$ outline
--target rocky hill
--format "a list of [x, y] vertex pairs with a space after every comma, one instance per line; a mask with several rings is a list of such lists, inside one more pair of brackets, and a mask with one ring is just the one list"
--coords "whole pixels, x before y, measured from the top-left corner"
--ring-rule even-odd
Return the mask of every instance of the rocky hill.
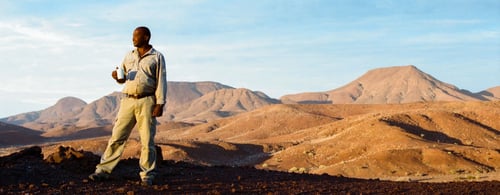
[[496, 86], [498, 87], [493, 87], [486, 90], [480, 92], [480, 93], [477, 94], [480, 95], [485, 98], [489, 100], [499, 100], [500, 98], [500, 86]]
[[[166, 115], [160, 118], [156, 139], [157, 146], [163, 150], [161, 156], [165, 159], [202, 165], [251, 166], [261, 169], [301, 173], [340, 175], [352, 177], [415, 180], [431, 180], [443, 175], [453, 178], [498, 179], [500, 166], [500, 124], [498, 118], [500, 111], [500, 100], [496, 99], [498, 87], [488, 89], [476, 95], [437, 80], [411, 66], [378, 69], [371, 71], [344, 87], [327, 92], [302, 94], [303, 96], [287, 96], [287, 101], [294, 104], [282, 104], [260, 92], [209, 82], [195, 83], [170, 83], [168, 102], [170, 107]], [[0, 129], [4, 141], [13, 138], [38, 140], [41, 136], [65, 141], [59, 144], [101, 154], [106, 146], [108, 137], [97, 137], [110, 134], [112, 121], [116, 113], [121, 95], [116, 92], [88, 104], [74, 97], [63, 98], [55, 105], [39, 112], [33, 112], [2, 119], [19, 124], [38, 125], [40, 132], [13, 126]], [[141, 148], [138, 136], [134, 130], [122, 158], [137, 158]], [[54, 150], [55, 144], [42, 145], [44, 153]], [[335, 104], [343, 99], [350, 100], [345, 104]], [[304, 104], [300, 103], [329, 103], [325, 104]], [[379, 104], [369, 102], [384, 102]], [[12, 129], [16, 131], [1, 131]]]
[[[175, 120], [180, 122], [197, 123], [224, 117], [251, 110], [270, 104], [278, 103], [278, 100], [273, 99], [261, 92], [256, 92], [245, 89], [237, 89], [215, 82], [168, 82], [167, 103], [165, 115], [159, 118], [159, 121], [164, 123]], [[11, 116], [0, 120], [7, 123], [14, 124], [44, 132], [44, 136], [52, 137], [65, 136], [75, 133], [80, 130], [85, 129], [108, 126], [112, 124], [119, 108], [119, 103], [122, 97], [121, 92], [114, 92], [88, 104], [82, 100], [74, 97], [67, 97], [60, 100], [54, 105], [43, 110]]]
[[371, 70], [348, 84], [339, 88], [324, 92], [311, 92], [287, 95], [280, 98], [283, 103], [325, 103], [344, 104], [348, 103], [369, 104], [404, 103], [430, 101], [475, 101], [490, 100], [495, 99], [499, 101], [500, 97], [488, 92], [474, 94], [466, 90], [460, 89], [453, 85], [441, 81], [423, 72], [413, 65], [400, 66], [381, 68]]
[[41, 132], [26, 128], [22, 127], [1, 122], [0, 123], [0, 147], [12, 146], [17, 145], [34, 144], [41, 143], [46, 141], [46, 138], [45, 138], [41, 136]]
[[[235, 88], [215, 82], [168, 82], [167, 103], [165, 114], [157, 120], [161, 123], [173, 125], [170, 122], [195, 123], [193, 124], [203, 123], [257, 109], [267, 105], [282, 103], [291, 104], [372, 104], [447, 101], [467, 101], [500, 100], [500, 86], [491, 88], [476, 94], [458, 88], [450, 84], [442, 82], [412, 66], [404, 66], [390, 67], [371, 70], [357, 79], [340, 88], [324, 92], [311, 92], [281, 96], [281, 101], [269, 97], [264, 93], [247, 89]], [[42, 131], [44, 136], [51, 137], [71, 136], [81, 130], [90, 129], [98, 135], [109, 132], [109, 127], [113, 122], [118, 110], [120, 100], [123, 96], [118, 92], [114, 92], [88, 104], [82, 100], [75, 97], [66, 97], [61, 99], [54, 105], [43, 110], [16, 115], [1, 119], [0, 121]], [[105, 126], [105, 129], [98, 129]], [[87, 135], [94, 135], [92, 132]]]
[[[256, 166], [265, 169], [288, 171], [296, 171], [321, 174], [326, 173], [332, 175], [342, 174], [346, 176], [366, 178], [385, 177], [424, 176], [446, 174], [475, 174], [493, 172], [500, 169], [499, 137], [500, 124], [497, 117], [500, 112], [500, 101], [484, 101], [480, 102], [448, 102], [366, 105], [362, 104], [326, 105], [273, 105], [231, 117], [214, 121], [188, 128], [174, 130], [162, 131], [158, 134], [159, 140], [193, 140], [212, 143], [221, 141], [242, 144], [255, 144], [263, 146], [261, 152], [246, 156], [255, 158], [267, 152], [268, 158]], [[192, 161], [216, 162], [217, 157], [221, 155], [206, 155], [202, 158]], [[170, 158], [187, 160], [197, 155], [184, 156], [183, 158], [167, 153], [165, 158]], [[239, 162], [245, 157], [226, 161], [227, 164]], [[182, 152], [170, 147], [164, 150]], [[237, 148], [228, 149], [235, 153]]]
[[214, 82], [204, 81], [206, 82], [181, 82], [169, 81], [167, 85], [168, 85], [167, 94], [167, 111], [173, 110], [177, 110], [178, 108], [183, 106], [184, 104], [188, 104], [193, 101], [208, 93], [222, 89], [234, 89], [233, 87]]
[[175, 117], [172, 119], [176, 121], [197, 122], [205, 122], [253, 110], [268, 105], [279, 103], [279, 101], [268, 97], [265, 93], [251, 91], [247, 89], [240, 88], [238, 89], [223, 89], [210, 92], [186, 104], [184, 104], [177, 109], [173, 109]]
[[[434, 180], [445, 177], [448, 181], [460, 178], [471, 178], [484, 180], [499, 179], [500, 159], [499, 123], [500, 101], [470, 101], [466, 102], [430, 102], [395, 104], [339, 104], [285, 104], [269, 105], [255, 110], [193, 126], [180, 126], [176, 128], [170, 128], [160, 124], [156, 137], [156, 143], [162, 150], [163, 159], [213, 166], [253, 166], [260, 169], [302, 173], [337, 175], [360, 178], [375, 178], [393, 180]], [[107, 137], [68, 141], [60, 144], [101, 154], [107, 143]], [[132, 134], [122, 158], [138, 158], [141, 147], [137, 134]], [[54, 151], [56, 144], [43, 147], [46, 152]]]

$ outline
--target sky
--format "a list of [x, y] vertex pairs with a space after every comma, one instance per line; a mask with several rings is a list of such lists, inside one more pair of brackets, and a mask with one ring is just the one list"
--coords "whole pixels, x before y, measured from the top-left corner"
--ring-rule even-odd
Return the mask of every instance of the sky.
[[127, 52], [133, 49], [132, 32], [138, 26], [148, 26], [152, 33], [151, 44], [165, 56], [167, 65], [167, 77], [169, 81], [214, 81], [237, 88], [243, 88], [263, 92], [273, 98], [295, 93], [327, 91], [341, 87], [372, 69], [393, 66], [412, 65], [442, 81], [473, 92], [477, 92], [500, 85], [500, 1], [496, 0], [254, 0], [167, 0], [149, 1], [127, 0], [94, 0], [78, 1], [56, 0], [0, 0], [0, 64], [1, 70], [0, 101], [0, 118], [27, 112], [41, 110], [55, 104], [59, 99], [70, 96], [77, 97], [89, 103], [122, 88], [111, 77], [111, 71], [120, 63]]

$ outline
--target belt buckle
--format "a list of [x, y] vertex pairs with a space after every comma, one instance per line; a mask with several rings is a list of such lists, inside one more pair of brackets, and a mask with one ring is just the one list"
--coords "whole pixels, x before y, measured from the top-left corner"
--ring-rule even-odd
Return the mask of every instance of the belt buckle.
[[136, 94], [138, 95], [134, 94], [127, 94], [125, 95], [129, 98], [140, 99], [148, 96], [149, 95]]
[[132, 94], [126, 94], [125, 92], [126, 97], [130, 98], [139, 99], [149, 96], [152, 96], [152, 94], [136, 94], [138, 95]]
[[138, 99], [138, 95], [129, 94], [125, 94], [125, 95], [127, 98], [131, 98]]

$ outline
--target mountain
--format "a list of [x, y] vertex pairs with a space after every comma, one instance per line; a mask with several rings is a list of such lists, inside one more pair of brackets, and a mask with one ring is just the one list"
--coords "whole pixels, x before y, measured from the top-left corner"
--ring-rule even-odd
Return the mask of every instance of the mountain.
[[[340, 119], [338, 109], [323, 109], [317, 105], [276, 104], [278, 105], [270, 105], [234, 116], [208, 122], [204, 124], [200, 124], [188, 129], [179, 129], [166, 132], [158, 136], [169, 137], [173, 139], [195, 139], [198, 135], [200, 140], [213, 140], [222, 139], [231, 142], [274, 142], [269, 140], [281, 135], [286, 135], [310, 127], [330, 123]], [[284, 140], [281, 142], [287, 142], [292, 140]]]
[[[162, 158], [177, 161], [184, 161], [206, 165], [253, 166], [262, 169], [305, 173], [339, 175], [367, 178], [383, 178], [424, 177], [430, 178], [439, 175], [448, 175], [454, 178], [484, 178], [482, 174], [492, 173], [500, 169], [499, 137], [500, 133], [498, 87], [491, 88], [479, 93], [472, 93], [442, 82], [412, 66], [403, 66], [371, 70], [354, 81], [340, 88], [325, 92], [315, 92], [283, 96], [282, 100], [293, 104], [284, 104], [260, 92], [242, 88], [235, 88], [213, 82], [190, 83], [186, 82], [169, 82], [167, 113], [159, 121], [156, 142], [162, 150]], [[97, 137], [109, 134], [122, 96], [118, 91], [88, 104], [77, 98], [70, 97], [61, 99], [55, 105], [41, 111], [18, 115], [3, 119], [25, 125], [38, 125], [42, 131], [21, 130], [11, 131], [15, 127], [10, 127], [2, 134], [0, 126], [0, 140], [23, 139], [22, 134], [28, 135], [26, 139], [38, 140], [41, 135], [65, 145], [101, 154], [107, 143], [107, 137]], [[141, 147], [135, 130], [127, 144], [123, 158], [137, 157]]]
[[233, 87], [225, 85], [215, 82], [203, 81], [205, 82], [179, 82], [169, 81], [167, 91], [167, 111], [174, 110], [178, 109], [178, 107], [184, 104], [189, 103], [198, 98], [210, 92], [222, 89], [234, 89]]
[[344, 104], [348, 103], [367, 104], [404, 103], [412, 102], [433, 101], [473, 101], [488, 100], [480, 95], [474, 94], [465, 90], [461, 90], [450, 84], [438, 80], [430, 75], [423, 72], [413, 65], [372, 69], [360, 77], [344, 86], [336, 89], [324, 92], [314, 92], [286, 95], [280, 98], [283, 103], [325, 103]]
[[[162, 123], [167, 123], [173, 120], [191, 123], [203, 122], [255, 109], [262, 106], [275, 103], [279, 101], [271, 98], [261, 92], [254, 92], [247, 89], [236, 89], [229, 86], [214, 82], [168, 82], [167, 103], [165, 115], [157, 119]], [[16, 115], [2, 119], [0, 121], [20, 125], [25, 127], [42, 131], [44, 136], [53, 137], [68, 136], [84, 129], [92, 129], [112, 125], [119, 109], [119, 103], [122, 97], [121, 92], [114, 92], [88, 104], [82, 100], [74, 97], [66, 97], [61, 99], [54, 105], [40, 111], [33, 112]]]
[[[465, 101], [500, 100], [500, 86], [486, 90], [476, 94], [470, 92], [466, 90], [461, 90], [454, 86], [440, 81], [421, 71], [413, 65], [382, 68], [371, 70], [355, 80], [340, 88], [324, 92], [310, 92], [281, 96], [281, 101], [270, 98], [264, 93], [247, 89], [235, 88], [215, 82], [168, 82], [167, 105], [163, 116], [157, 119], [161, 123], [179, 122], [186, 123], [202, 123], [254, 110], [264, 106], [278, 103], [295, 104], [377, 104], [419, 102], [442, 101]], [[40, 111], [26, 113], [0, 119], [0, 121], [23, 126], [31, 129], [43, 131], [45, 136], [51, 137], [68, 136], [80, 130], [112, 125], [119, 108], [119, 103], [122, 97], [121, 93], [114, 92], [88, 104], [82, 100], [74, 97], [61, 98], [55, 105]], [[97, 130], [98, 134], [109, 131]]]
[[73, 126], [78, 120], [77, 115], [81, 113], [86, 105], [86, 102], [78, 98], [74, 97], [66, 97], [59, 100], [56, 104], [45, 109], [40, 111], [26, 113], [17, 115], [2, 119], [2, 121], [12, 124], [21, 125], [28, 128], [32, 129], [45, 131], [56, 127]]
[[120, 99], [121, 99], [121, 93], [117, 92], [114, 92], [101, 98], [86, 105], [80, 113], [74, 117], [77, 121], [74, 126], [81, 127], [92, 127], [110, 125], [114, 119], [118, 111]]
[[267, 105], [279, 103], [280, 102], [269, 97], [265, 94], [261, 92], [256, 92], [242, 88], [237, 89], [222, 89], [213, 91], [198, 98], [187, 104], [183, 104], [174, 114], [176, 116], [172, 119], [177, 121], [198, 122], [205, 122], [216, 119], [234, 115], [244, 112], [250, 111]]
[[15, 125], [0, 122], [0, 147], [3, 147], [15, 145], [19, 145], [32, 144], [41, 143], [45, 141], [46, 140], [45, 138], [41, 136], [41, 132], [26, 128]]
[[477, 94], [483, 97], [489, 100], [500, 100], [500, 86], [496, 86], [498, 87], [493, 87], [483, 91], [482, 91]]

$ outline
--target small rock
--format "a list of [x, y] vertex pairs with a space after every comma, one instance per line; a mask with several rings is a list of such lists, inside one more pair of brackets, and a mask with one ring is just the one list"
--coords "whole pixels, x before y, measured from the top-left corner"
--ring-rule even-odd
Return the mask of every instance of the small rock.
[[125, 193], [126, 191], [126, 189], [122, 187], [119, 188], [118, 189], [117, 187], [116, 192], [121, 193]]
[[400, 177], [395, 180], [397, 181], [404, 181], [409, 182], [412, 180], [408, 177]]

